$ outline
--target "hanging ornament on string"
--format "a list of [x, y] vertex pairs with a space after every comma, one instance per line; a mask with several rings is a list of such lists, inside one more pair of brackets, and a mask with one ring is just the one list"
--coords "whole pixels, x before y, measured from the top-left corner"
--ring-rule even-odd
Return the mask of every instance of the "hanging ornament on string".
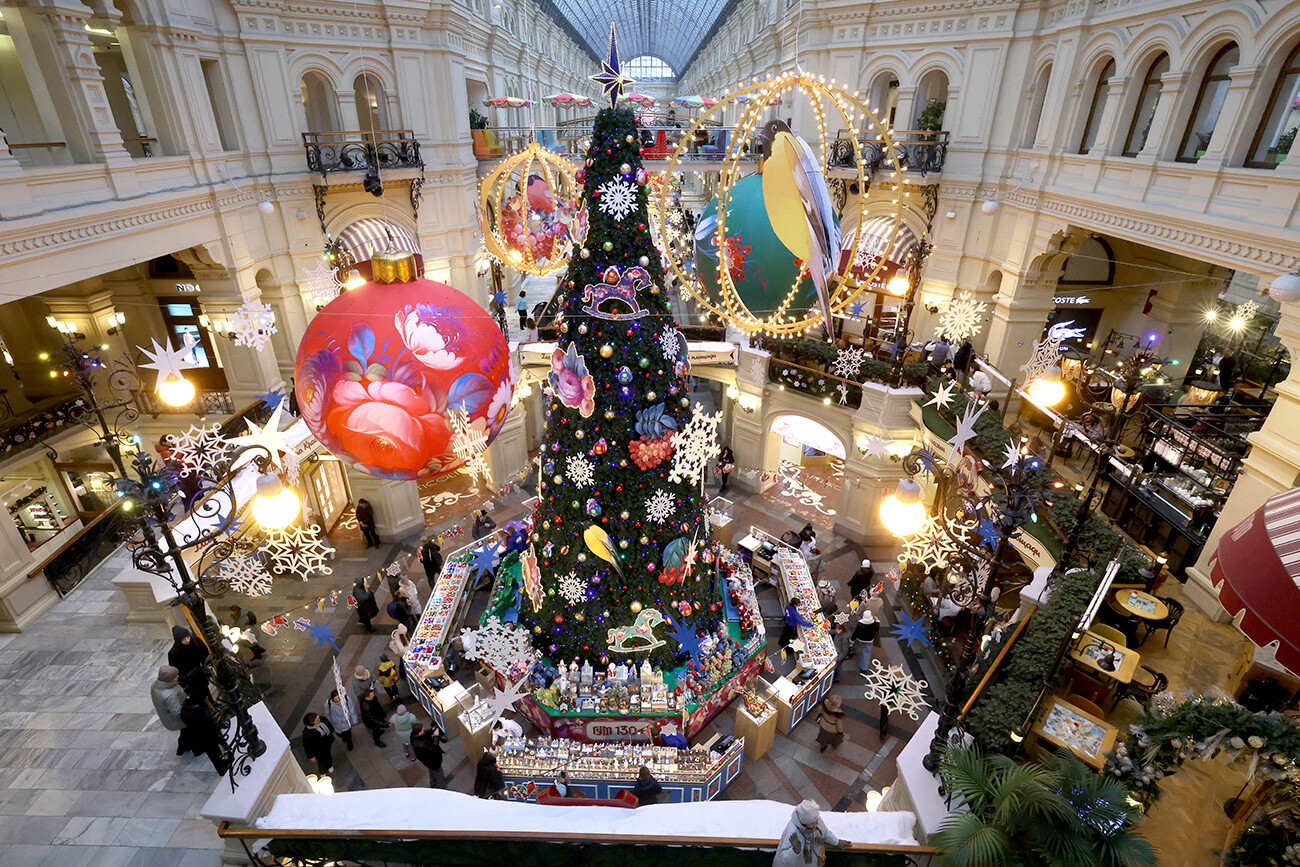
[[479, 222], [487, 251], [500, 261], [526, 274], [546, 275], [566, 266], [575, 241], [579, 244], [585, 239], [587, 216], [580, 204], [581, 190], [572, 164], [531, 141], [525, 150], [504, 160], [481, 184], [478, 205]]

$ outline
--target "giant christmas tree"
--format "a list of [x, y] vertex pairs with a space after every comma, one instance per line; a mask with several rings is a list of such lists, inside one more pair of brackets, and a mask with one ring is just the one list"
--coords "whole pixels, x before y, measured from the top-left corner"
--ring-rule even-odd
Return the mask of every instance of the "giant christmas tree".
[[686, 381], [686, 342], [672, 321], [659, 254], [652, 243], [647, 216], [647, 176], [641, 164], [638, 130], [631, 111], [608, 109], [597, 114], [582, 176], [591, 226], [560, 283], [563, 302], [558, 345], [552, 360], [532, 550], [537, 566], [519, 620], [533, 629], [535, 645], [555, 662], [574, 659], [639, 662], [648, 656], [653, 664], [668, 666], [680, 661], [693, 636], [716, 630], [720, 617], [712, 566], [697, 556], [707, 543], [706, 498], [699, 483], [714, 444], [715, 427], [694, 416]]

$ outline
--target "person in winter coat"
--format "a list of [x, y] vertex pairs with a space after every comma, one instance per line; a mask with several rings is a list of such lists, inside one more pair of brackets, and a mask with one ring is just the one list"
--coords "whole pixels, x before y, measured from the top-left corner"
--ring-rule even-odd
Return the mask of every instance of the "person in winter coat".
[[721, 485], [718, 493], [721, 495], [726, 492], [728, 488], [730, 475], [735, 467], [735, 458], [734, 453], [730, 446], [725, 445], [721, 447], [717, 461], [716, 473], [721, 478]]
[[400, 692], [398, 685], [399, 671], [398, 666], [386, 653], [380, 655], [380, 662], [376, 670], [376, 679], [391, 701], [397, 702]]
[[431, 592], [443, 566], [443, 559], [441, 548], [436, 539], [431, 537], [423, 545], [420, 550], [420, 561], [424, 568]]
[[855, 598], [870, 590], [875, 585], [875, 572], [869, 559], [863, 559], [860, 566], [851, 577], [848, 585], [850, 597]]
[[351, 684], [352, 690], [358, 702], [363, 698], [367, 691], [378, 691], [378, 684], [371, 672], [363, 666], [358, 665], [355, 669]]
[[181, 719], [183, 726], [181, 740], [185, 750], [191, 751], [195, 755], [206, 754], [219, 774], [224, 774], [228, 769], [228, 764], [222, 756], [219, 731], [215, 720], [205, 704], [205, 696], [189, 695], [181, 710]]
[[825, 863], [825, 846], [829, 845], [837, 848], [846, 845], [848, 841], [842, 841], [828, 829], [821, 817], [817, 806], [812, 800], [804, 800], [796, 808], [780, 839], [773, 863], [774, 867], [816, 867]]
[[[157, 679], [151, 686], [151, 699], [160, 721], [165, 729], [178, 732], [182, 730], [181, 712], [186, 698], [185, 692], [179, 683], [179, 670], [169, 665], [158, 668]], [[178, 739], [177, 755], [183, 754], [182, 741]]]
[[376, 527], [376, 520], [373, 506], [364, 498], [358, 500], [355, 511], [359, 528], [366, 542], [365, 548], [379, 547], [381, 543]]
[[351, 594], [356, 603], [356, 608], [359, 619], [366, 630], [371, 633], [377, 632], [370, 621], [380, 612], [374, 595], [367, 587], [364, 578], [357, 578], [353, 588]]
[[859, 649], [859, 659], [858, 666], [861, 674], [866, 677], [869, 672], [873, 648], [879, 632], [879, 625], [873, 612], [870, 608], [866, 608], [854, 629], [853, 636], [854, 645]]
[[779, 647], [784, 648], [790, 644], [797, 636], [797, 627], [802, 626], [809, 628], [814, 628], [814, 624], [802, 616], [800, 610], [801, 602], [796, 596], [790, 600], [785, 607], [783, 616], [784, 622], [784, 627], [779, 639]]
[[257, 639], [257, 633], [258, 619], [252, 610], [245, 609], [238, 605], [230, 605], [229, 610], [229, 621], [231, 625], [239, 629], [252, 638], [246, 639], [252, 651], [252, 659], [256, 661], [266, 654], [266, 650], [262, 647]]
[[409, 633], [414, 631], [417, 622], [410, 603], [403, 594], [399, 591], [388, 604], [386, 611], [393, 620], [405, 626]]
[[308, 713], [303, 718], [303, 747], [308, 759], [313, 765], [314, 772], [319, 776], [329, 775], [333, 767], [332, 746], [334, 740], [334, 731], [329, 722], [318, 714]]
[[942, 368], [947, 361], [951, 351], [951, 347], [944, 336], [940, 336], [934, 343], [931, 350], [930, 361], [931, 365], [937, 370]]
[[382, 704], [377, 697], [377, 692], [375, 688], [370, 688], [364, 694], [359, 701], [361, 722], [370, 731], [374, 744], [378, 747], [385, 748], [386, 744], [382, 739], [383, 733], [388, 729], [387, 716]]
[[399, 582], [399, 590], [411, 606], [413, 612], [417, 618], [423, 612], [423, 607], [418, 594], [418, 589], [409, 576], [403, 575]]
[[496, 756], [490, 751], [485, 751], [477, 764], [474, 791], [475, 796], [484, 799], [499, 799], [505, 788], [503, 776], [497, 764]]
[[639, 770], [637, 783], [631, 788], [631, 793], [637, 797], [638, 806], [654, 805], [662, 791], [662, 787], [646, 766], [642, 764]]
[[836, 652], [836, 665], [832, 683], [838, 682], [841, 676], [841, 664], [852, 655], [852, 638], [846, 623], [836, 623], [832, 635], [832, 639]]
[[831, 694], [823, 702], [817, 717], [819, 729], [817, 740], [820, 746], [819, 752], [823, 752], [828, 748], [835, 749], [842, 743], [844, 734], [844, 726], [846, 715], [842, 708], [842, 700], [839, 695]]
[[409, 647], [408, 631], [406, 626], [399, 623], [392, 632], [387, 646], [389, 653], [398, 663], [400, 672], [404, 672], [404, 657]]
[[416, 757], [412, 749], [411, 740], [415, 726], [419, 724], [416, 715], [410, 712], [405, 704], [399, 704], [389, 721], [396, 739], [402, 746], [404, 754], [410, 761], [415, 761]]
[[360, 721], [355, 704], [350, 697], [343, 695], [336, 689], [331, 691], [330, 699], [326, 703], [324, 716], [329, 722], [334, 731], [345, 744], [348, 751], [352, 750], [354, 745], [352, 737], [351, 728]]
[[472, 530], [472, 535], [473, 539], [477, 540], [487, 535], [492, 530], [496, 528], [496, 522], [490, 517], [484, 508], [475, 518]]
[[[412, 728], [411, 747], [416, 759], [429, 770], [430, 788], [441, 788], [445, 786], [442, 770], [443, 750], [441, 746], [447, 739], [436, 725], [431, 724], [427, 732], [422, 724], [417, 722]], [[500, 778], [499, 770], [496, 775]]]
[[958, 380], [965, 386], [972, 366], [973, 346], [971, 341], [967, 340], [955, 352], [952, 359], [953, 369]]
[[168, 664], [178, 670], [181, 685], [188, 695], [205, 699], [209, 697], [208, 680], [207, 675], [203, 667], [209, 655], [206, 645], [195, 638], [189, 629], [179, 626], [172, 626], [174, 642], [168, 653]]

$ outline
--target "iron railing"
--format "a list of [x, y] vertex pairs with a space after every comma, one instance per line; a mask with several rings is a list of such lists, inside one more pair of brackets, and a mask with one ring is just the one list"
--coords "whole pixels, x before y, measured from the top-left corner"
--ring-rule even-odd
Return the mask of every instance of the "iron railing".
[[[949, 135], [947, 131], [901, 130], [894, 129], [891, 134], [903, 170], [927, 174], [941, 172], [945, 161]], [[865, 167], [870, 174], [885, 164], [887, 150], [883, 141], [873, 135], [859, 134], [859, 147]], [[852, 142], [847, 131], [841, 130], [832, 147], [830, 162], [833, 167], [853, 168], [853, 151]]]
[[375, 131], [306, 132], [302, 134], [309, 170], [318, 173], [365, 171], [375, 169], [422, 168], [424, 164], [420, 152], [420, 146], [411, 130], [381, 130]]
[[155, 418], [163, 414], [188, 414], [204, 416], [234, 413], [233, 401], [228, 391], [198, 391], [191, 402], [182, 406], [172, 406], [164, 402], [151, 390], [141, 390], [137, 395], [140, 411]]
[[95, 567], [106, 559], [131, 533], [131, 522], [120, 513], [120, 499], [110, 508], [102, 512], [44, 561], [28, 573], [29, 580], [43, 574], [60, 597], [66, 597]]

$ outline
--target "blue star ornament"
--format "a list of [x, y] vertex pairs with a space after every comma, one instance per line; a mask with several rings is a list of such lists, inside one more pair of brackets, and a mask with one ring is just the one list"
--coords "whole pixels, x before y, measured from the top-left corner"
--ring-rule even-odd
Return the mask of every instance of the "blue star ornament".
[[507, 297], [505, 292], [500, 291], [493, 294], [493, 300], [498, 304], [504, 307], [506, 303]]
[[284, 400], [284, 393], [278, 389], [270, 390], [265, 394], [257, 395], [258, 398], [261, 402], [264, 409], [273, 410]]
[[608, 58], [601, 62], [601, 72], [588, 78], [601, 85], [605, 96], [609, 99], [611, 108], [617, 108], [617, 102], [623, 91], [633, 84], [634, 80], [624, 75], [621, 69], [616, 41], [615, 26], [611, 21], [609, 36], [609, 45]]
[[850, 315], [855, 320], [860, 320], [865, 312], [866, 306], [862, 300], [854, 300], [850, 307]]
[[307, 626], [306, 631], [318, 642], [318, 648], [322, 648], [327, 644], [332, 647], [337, 652], [341, 652], [335, 641], [337, 637], [337, 631], [332, 628], [328, 623], [322, 623], [312, 620]]
[[991, 549], [996, 548], [998, 542], [1001, 534], [999, 525], [989, 517], [981, 516], [979, 520], [978, 532], [981, 538], [981, 544]]
[[910, 646], [917, 642], [928, 646], [932, 644], [926, 633], [926, 625], [924, 615], [919, 616], [914, 620], [910, 619], [905, 611], [899, 610], [898, 614], [903, 622], [893, 627], [893, 637], [900, 642], [904, 641]]
[[665, 617], [674, 628], [668, 635], [678, 642], [681, 650], [689, 654], [697, 663], [702, 662], [702, 650], [695, 628], [685, 621], [679, 624], [670, 616]]
[[494, 545], [485, 545], [473, 550], [473, 559], [471, 564], [476, 580], [484, 573], [492, 575], [499, 561]]

